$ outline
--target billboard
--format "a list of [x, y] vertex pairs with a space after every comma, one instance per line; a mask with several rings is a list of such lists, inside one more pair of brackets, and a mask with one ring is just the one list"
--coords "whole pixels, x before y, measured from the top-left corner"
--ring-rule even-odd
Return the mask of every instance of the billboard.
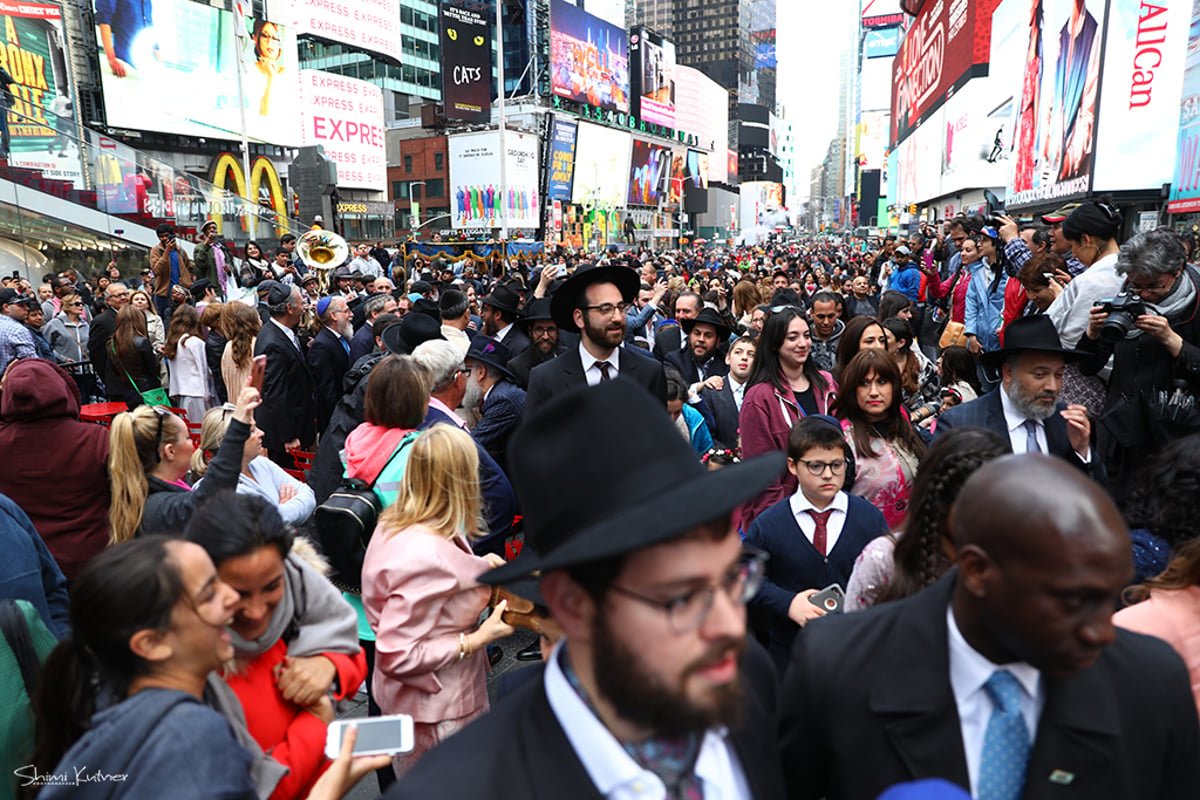
[[720, 155], [726, 152], [729, 142], [728, 108], [729, 92], [699, 70], [678, 64], [675, 70], [676, 100], [676, 129], [696, 133], [701, 148], [717, 154], [709, 163], [710, 171], [708, 177], [710, 181], [725, 183], [730, 179], [726, 159]]
[[634, 139], [631, 160], [631, 169], [627, 200], [630, 205], [656, 206], [661, 199], [665, 199], [672, 158], [671, 149]]
[[1193, 11], [1187, 47], [1186, 63], [1178, 117], [1179, 126], [1175, 168], [1167, 210], [1172, 213], [1187, 213], [1200, 211], [1200, 5], [1195, 5]]
[[622, 28], [589, 14], [562, 0], [551, 0], [551, 30], [550, 34], [551, 86], [554, 95], [601, 108], [626, 113], [630, 111], [630, 82], [626, 35]]
[[547, 194], [547, 200], [569, 202], [571, 197], [575, 160], [577, 128], [578, 124], [572, 120], [556, 116], [552, 127], [549, 160]]
[[445, 3], [439, 8], [440, 35], [442, 62], [441, 66], [443, 101], [447, 119], [468, 122], [489, 122], [490, 116], [492, 81], [491, 56], [492, 50], [487, 19], [477, 8]]
[[74, 140], [77, 136], [60, 5], [0, 0], [0, 12], [6, 33], [6, 47], [0, 49], [0, 64], [15, 81], [9, 86], [14, 101], [7, 113], [9, 136], [8, 165], [40, 170], [48, 178], [76, 181], [82, 178], [79, 148]]
[[450, 183], [451, 223], [453, 228], [498, 228], [506, 221], [509, 228], [538, 228], [541, 205], [539, 197], [538, 140], [536, 136], [510, 131], [505, 132], [506, 161], [505, 166], [505, 189], [501, 188], [500, 165], [500, 134], [498, 130], [449, 136], [448, 140]]
[[387, 179], [382, 89], [365, 81], [316, 70], [300, 70], [301, 107], [301, 146], [322, 145], [326, 155], [337, 164], [338, 186], [387, 191]]
[[993, 11], [1000, 0], [976, 0], [972, 2], [944, 2], [926, 3], [908, 29], [893, 63], [892, 129], [889, 142], [897, 142], [905, 137], [971, 76], [987, 74]]
[[686, 176], [690, 185], [698, 189], [708, 189], [710, 184], [709, 177], [711, 159], [708, 153], [692, 150], [687, 151]]
[[[1176, 98], [1181, 94], [1187, 54], [1188, 31], [1193, 11], [1193, 0], [1158, 0], [1153, 4], [1109, 3], [1101, 80], [1099, 125], [1096, 130], [1095, 159], [1091, 186], [1093, 193], [1158, 188], [1172, 179], [1179, 116]], [[1099, 5], [1098, 0], [1089, 0], [1087, 6]]]
[[865, 58], [869, 59], [895, 56], [899, 52], [900, 35], [900, 27], [868, 29], [865, 33], [863, 41], [863, 53]]
[[344, 44], [352, 48], [366, 50], [389, 58], [401, 62], [401, 34], [399, 0], [292, 0], [297, 32], [335, 43]]
[[627, 197], [627, 185], [630, 174], [631, 136], [626, 132], [584, 122], [579, 122], [575, 158], [575, 167], [571, 201], [578, 204], [623, 207]]
[[643, 27], [638, 27], [631, 32], [629, 41], [632, 105], [634, 115], [646, 122], [674, 128], [676, 124], [675, 103], [675, 78], [676, 56], [674, 43]]
[[[298, 61], [294, 28], [278, 16], [265, 19], [242, 18], [240, 32], [235, 14], [187, 0], [157, 0], [140, 19], [141, 27], [130, 23], [115, 0], [94, 0], [101, 80], [107, 124], [112, 127], [203, 137], [235, 138], [240, 137], [238, 107], [244, 105], [248, 138], [279, 145], [298, 145], [296, 121], [299, 113]], [[237, 72], [240, 59], [243, 65], [242, 90], [239, 95]]]
[[885, 160], [888, 119], [887, 112], [870, 112], [864, 111], [861, 115], [856, 131], [856, 151], [857, 161], [860, 171], [883, 169]]

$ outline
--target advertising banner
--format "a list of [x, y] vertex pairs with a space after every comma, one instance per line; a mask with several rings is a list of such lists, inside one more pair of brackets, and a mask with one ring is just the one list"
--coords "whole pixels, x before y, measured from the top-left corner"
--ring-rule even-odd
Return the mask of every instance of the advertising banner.
[[399, 0], [293, 0], [297, 32], [336, 43], [342, 43], [354, 48], [366, 50], [392, 59], [398, 63], [401, 59], [401, 33]]
[[492, 78], [491, 59], [492, 47], [487, 18], [476, 8], [444, 2], [439, 8], [443, 102], [447, 119], [468, 122], [489, 122], [490, 116]]
[[1200, 2], [1196, 2], [1193, 7], [1186, 57], [1186, 67], [1184, 75], [1178, 119], [1179, 123], [1178, 141], [1175, 149], [1176, 159], [1174, 174], [1167, 210], [1172, 213], [1187, 213], [1200, 211]]
[[1015, 83], [1012, 89], [1012, 139], [1009, 145], [1009, 172], [1006, 206], [1015, 207], [1046, 202], [1059, 202], [1086, 194], [1090, 189], [1094, 157], [1094, 138], [1099, 89], [1103, 31], [1107, 4], [1098, 0], [1047, 0], [1031, 8], [1029, 0], [1005, 0], [994, 13], [993, 30], [1018, 32], [997, 44], [997, 49], [1012, 48], [1021, 56], [999, 56], [1005, 61], [1018, 61], [1020, 69], [1006, 76]]
[[657, 146], [641, 140], [634, 140], [631, 162], [631, 172], [628, 197], [628, 204], [650, 206], [656, 205], [664, 195], [671, 165], [671, 151], [668, 147]]
[[690, 183], [695, 189], [709, 189], [709, 154], [693, 150], [689, 150], [687, 154], [687, 177]]
[[9, 165], [41, 170], [47, 178], [76, 181], [82, 178], [79, 148], [73, 139], [77, 136], [62, 25], [62, 10], [58, 5], [0, 0], [0, 15], [3, 19], [6, 46], [0, 49], [0, 64], [14, 80], [9, 89], [13, 96], [13, 105], [6, 115], [10, 139], [8, 157]]
[[630, 109], [630, 82], [626, 35], [624, 29], [594, 16], [562, 0], [551, 0], [551, 30], [550, 34], [552, 91], [555, 95], [604, 109], [628, 113]]
[[556, 116], [553, 125], [551, 135], [549, 172], [547, 190], [547, 199], [551, 201], [570, 201], [575, 164], [576, 140], [578, 124], [571, 120]]
[[500, 175], [500, 137], [499, 130], [449, 136], [448, 140], [450, 179], [451, 223], [454, 229], [475, 228], [499, 228], [506, 220], [509, 228], [537, 229], [541, 205], [539, 196], [538, 137], [513, 131], [504, 133], [507, 156], [505, 167], [506, 189], [502, 190]]
[[[145, 24], [134, 25], [118, 0], [94, 0], [102, 88], [108, 126], [202, 137], [234, 138], [240, 136], [238, 106], [244, 101], [248, 138], [280, 145], [297, 145], [299, 109], [298, 61], [294, 29], [277, 16], [266, 19], [243, 18], [239, 34], [235, 14], [186, 0], [157, 0], [138, 21]], [[243, 65], [242, 92], [239, 96], [237, 72], [240, 58]], [[271, 5], [273, 15], [284, 4]]]
[[1181, 94], [1187, 54], [1188, 31], [1193, 11], [1193, 0], [1157, 0], [1153, 3], [1110, 3], [1101, 80], [1100, 109], [1092, 183], [1092, 193], [1159, 188], [1172, 179], [1179, 116], [1176, 98]]
[[632, 146], [630, 133], [588, 123], [580, 122], [578, 128], [572, 194], [572, 203], [605, 207], [625, 207]]
[[696, 132], [700, 147], [715, 154], [709, 161], [709, 181], [724, 183], [730, 181], [727, 161], [722, 155], [727, 151], [729, 142], [728, 108], [729, 92], [710, 78], [692, 67], [677, 65], [675, 71], [676, 129]]
[[302, 108], [301, 119], [301, 146], [322, 145], [326, 155], [337, 164], [338, 186], [383, 191], [387, 190], [387, 173], [382, 89], [368, 82], [316, 70], [301, 70], [300, 75]]
[[144, 203], [139, 201], [139, 196], [144, 196], [143, 179], [138, 170], [136, 150], [89, 129], [88, 138], [94, 154], [93, 166], [97, 191], [98, 209], [111, 214], [136, 214], [143, 209]]
[[869, 59], [895, 56], [899, 50], [900, 36], [900, 28], [898, 27], [871, 29], [866, 31], [863, 42], [863, 53], [865, 58]]
[[676, 124], [675, 101], [675, 81], [676, 55], [674, 43], [643, 27], [633, 29], [630, 35], [629, 45], [633, 114], [643, 121], [674, 128]]

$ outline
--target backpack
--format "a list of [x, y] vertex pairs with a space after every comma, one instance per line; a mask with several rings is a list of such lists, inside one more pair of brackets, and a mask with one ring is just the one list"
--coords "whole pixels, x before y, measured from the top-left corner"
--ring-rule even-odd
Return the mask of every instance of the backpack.
[[316, 508], [313, 519], [322, 549], [332, 568], [331, 580], [340, 590], [354, 594], [361, 594], [361, 569], [366, 550], [382, 510], [382, 502], [374, 489], [376, 482], [392, 462], [416, 437], [410, 434], [405, 436], [374, 479], [368, 483], [356, 478], [345, 477], [327, 500]]

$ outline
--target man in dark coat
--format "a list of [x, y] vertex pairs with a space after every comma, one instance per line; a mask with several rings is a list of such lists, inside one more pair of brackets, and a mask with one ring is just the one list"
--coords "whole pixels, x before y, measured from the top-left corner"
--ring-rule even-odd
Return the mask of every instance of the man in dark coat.
[[[706, 472], [656, 399], [629, 380], [613, 380], [595, 388], [579, 387], [553, 399], [533, 414], [512, 439], [513, 474], [525, 511], [526, 549], [519, 558], [481, 576], [481, 583], [508, 587], [542, 604], [564, 633], [539, 674], [484, 716], [424, 755], [389, 794], [388, 798], [596, 798], [620, 796], [782, 799], [785, 795], [775, 746], [775, 676], [761, 648], [746, 641], [745, 602], [762, 578], [762, 557], [744, 552], [730, 514], [739, 502], [763, 488], [782, 467], [782, 454], [774, 453], [715, 472]], [[657, 757], [667, 748], [684, 754], [673, 768]], [[596, 442], [621, 442], [619, 447], [594, 448]], [[651, 517], [656, 525], [637, 524]]]
[[316, 308], [318, 318], [322, 326], [309, 345], [307, 360], [313, 379], [317, 413], [317, 432], [323, 432], [342, 393], [342, 380], [350, 365], [350, 343], [353, 333], [350, 320], [352, 315], [344, 299], [325, 297], [318, 301]]
[[692, 392], [698, 391], [697, 385], [711, 377], [727, 375], [729, 368], [720, 349], [720, 343], [728, 341], [730, 330], [715, 310], [705, 307], [696, 318], [683, 320], [680, 325], [687, 337], [687, 345], [684, 349], [667, 352], [664, 361], [677, 369]]
[[482, 444], [502, 468], [507, 470], [507, 448], [509, 439], [522, 419], [526, 393], [512, 382], [513, 376], [505, 364], [510, 360], [507, 348], [490, 337], [480, 334], [473, 339], [465, 357], [466, 367], [471, 370], [468, 380], [467, 404], [479, 403], [480, 419], [471, 432], [473, 437]]
[[302, 320], [304, 305], [299, 289], [285, 286], [273, 281], [264, 281], [258, 288], [267, 301], [270, 317], [260, 330], [256, 341], [255, 356], [265, 355], [267, 359], [262, 392], [262, 402], [255, 412], [256, 425], [263, 433], [263, 445], [276, 463], [289, 467], [294, 463], [290, 455], [291, 450], [310, 450], [316, 440], [314, 387], [313, 378], [294, 328]]
[[1056, 458], [1030, 453], [988, 462], [967, 480], [950, 522], [958, 566], [931, 587], [910, 598], [863, 612], [814, 620], [800, 630], [787, 673], [782, 706], [781, 752], [790, 797], [799, 800], [873, 798], [898, 782], [939, 777], [969, 789], [972, 797], [1111, 800], [1200, 797], [1200, 729], [1185, 664], [1170, 646], [1160, 640], [1114, 628], [1112, 614], [1133, 574], [1128, 533], [1117, 507], [1096, 484]]
[[520, 295], [516, 289], [506, 284], [497, 284], [489, 294], [481, 299], [481, 321], [483, 325], [483, 333], [494, 338], [505, 345], [513, 356], [519, 355], [530, 346], [530, 339], [516, 323], [520, 315], [519, 309]]
[[550, 298], [538, 298], [528, 304], [526, 312], [518, 322], [532, 342], [531, 346], [521, 353], [511, 358], [507, 365], [514, 378], [514, 382], [523, 389], [527, 389], [532, 369], [560, 355], [568, 349], [568, 345], [560, 338], [558, 328], [550, 312]]
[[116, 314], [130, 301], [130, 290], [121, 281], [114, 281], [106, 288], [105, 295], [106, 309], [94, 318], [90, 326], [87, 348], [94, 372], [100, 377], [108, 374], [107, 344], [114, 334], [116, 326]]

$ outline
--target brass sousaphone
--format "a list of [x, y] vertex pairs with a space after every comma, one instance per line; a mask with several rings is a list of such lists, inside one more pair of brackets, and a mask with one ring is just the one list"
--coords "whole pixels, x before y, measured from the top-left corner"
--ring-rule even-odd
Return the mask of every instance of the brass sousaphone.
[[301, 235], [297, 241], [296, 250], [300, 258], [310, 269], [323, 270], [332, 269], [346, 262], [350, 253], [348, 243], [333, 231], [315, 228]]

